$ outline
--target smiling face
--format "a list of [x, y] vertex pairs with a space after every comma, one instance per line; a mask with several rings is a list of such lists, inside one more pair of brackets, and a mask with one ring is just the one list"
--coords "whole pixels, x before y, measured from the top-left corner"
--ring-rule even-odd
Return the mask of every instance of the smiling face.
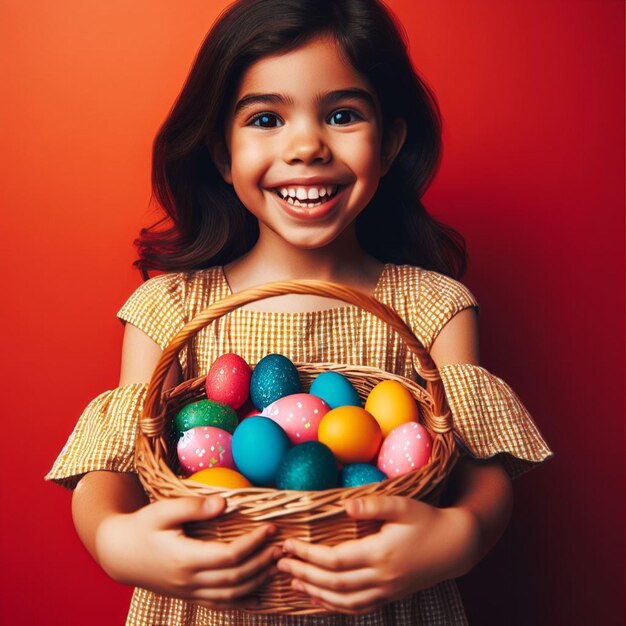
[[383, 143], [381, 115], [376, 96], [366, 79], [352, 68], [337, 43], [327, 38], [317, 38], [290, 52], [263, 58], [251, 66], [244, 74], [229, 117], [225, 135], [226, 145], [214, 150], [214, 159], [225, 180], [233, 185], [240, 200], [259, 220], [260, 236], [268, 229], [293, 246], [306, 249], [319, 248], [331, 243], [349, 227], [375, 194], [381, 176], [386, 172], [402, 143], [404, 126], [395, 125]]

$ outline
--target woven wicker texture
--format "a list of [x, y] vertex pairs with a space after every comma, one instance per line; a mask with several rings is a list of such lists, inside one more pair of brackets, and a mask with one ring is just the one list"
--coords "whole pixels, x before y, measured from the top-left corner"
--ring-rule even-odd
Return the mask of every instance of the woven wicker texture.
[[[433, 498], [452, 468], [457, 457], [452, 428], [452, 420], [439, 374], [428, 353], [393, 309], [371, 297], [343, 286], [321, 281], [303, 280], [274, 283], [240, 292], [209, 306], [179, 332], [163, 353], [149, 384], [136, 447], [136, 465], [141, 481], [152, 499], [183, 496], [218, 494], [227, 500], [226, 513], [217, 519], [188, 525], [188, 533], [193, 536], [227, 541], [249, 531], [262, 520], [271, 520], [279, 528], [271, 543], [282, 544], [289, 536], [332, 545], [369, 534], [379, 528], [379, 523], [357, 521], [344, 514], [344, 499], [370, 494]], [[318, 373], [329, 370], [340, 372], [352, 382], [363, 400], [375, 385], [384, 380], [398, 380], [409, 390], [420, 406], [421, 420], [433, 438], [432, 455], [427, 465], [408, 474], [382, 482], [355, 488], [318, 491], [290, 491], [264, 488], [222, 489], [199, 484], [179, 477], [172, 468], [176, 468], [176, 454], [170, 434], [173, 417], [182, 405], [204, 398], [204, 377], [190, 380], [163, 394], [165, 378], [178, 353], [202, 328], [235, 309], [256, 300], [290, 293], [327, 296], [345, 301], [372, 313], [393, 328], [402, 338], [421, 366], [420, 374], [426, 382], [426, 389], [408, 379], [371, 367], [330, 364], [296, 364], [305, 391]], [[262, 587], [258, 595], [260, 603], [254, 612], [280, 614], [311, 614], [325, 612], [291, 589], [287, 575], [278, 574]]]

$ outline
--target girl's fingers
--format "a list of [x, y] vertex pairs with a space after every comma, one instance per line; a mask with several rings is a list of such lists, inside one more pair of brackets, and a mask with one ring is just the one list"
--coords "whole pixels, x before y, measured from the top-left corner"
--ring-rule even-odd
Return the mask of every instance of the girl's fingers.
[[206, 520], [214, 518], [221, 514], [225, 507], [225, 501], [221, 496], [199, 497], [193, 496], [189, 497], [167, 498], [153, 503], [144, 509], [145, 514], [151, 515], [160, 529], [171, 529], [179, 527], [186, 522]]
[[239, 537], [228, 543], [224, 543], [220, 541], [205, 541], [196, 539], [186, 538], [187, 557], [191, 570], [197, 572], [215, 568], [227, 568], [237, 566], [257, 551], [275, 532], [275, 527], [271, 525], [263, 525], [246, 534]]
[[321, 603], [335, 611], [348, 612], [357, 614], [370, 612], [385, 601], [381, 591], [372, 589], [357, 591], [350, 593], [341, 593], [298, 580], [294, 580], [292, 583], [293, 588], [307, 594], [313, 599]]
[[294, 556], [323, 568], [334, 571], [351, 570], [370, 567], [374, 561], [372, 550], [368, 548], [367, 538], [363, 539], [346, 541], [335, 546], [329, 546], [311, 543], [295, 539], [288, 539], [284, 544], [283, 549], [287, 556]]
[[[272, 567], [266, 567], [249, 579], [228, 586], [212, 587], [205, 587], [199, 588], [192, 592], [192, 599], [195, 601], [199, 600], [201, 601], [230, 603], [251, 594], [271, 576], [276, 572]], [[248, 597], [247, 602], [252, 601]]]
[[374, 587], [378, 581], [375, 570], [368, 568], [336, 572], [320, 568], [312, 564], [296, 559], [284, 558], [277, 562], [278, 569], [291, 575], [296, 579], [315, 585], [321, 588], [339, 591], [355, 591]]
[[365, 496], [352, 500], [347, 500], [344, 505], [347, 513], [352, 517], [358, 519], [374, 519], [392, 521], [402, 521], [409, 515], [412, 509], [418, 509], [425, 506], [422, 502], [415, 501], [399, 496]]
[[257, 576], [261, 572], [266, 572], [274, 567], [276, 560], [280, 555], [280, 549], [275, 547], [268, 547], [257, 555], [245, 561], [244, 563], [237, 567], [217, 569], [208, 568], [195, 574], [193, 578], [192, 585], [197, 588], [226, 587], [231, 587], [237, 584], [242, 583]]

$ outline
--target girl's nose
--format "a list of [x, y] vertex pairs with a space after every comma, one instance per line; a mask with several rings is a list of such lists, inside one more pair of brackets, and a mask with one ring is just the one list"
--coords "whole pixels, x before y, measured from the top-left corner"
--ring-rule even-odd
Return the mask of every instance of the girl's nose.
[[329, 161], [331, 157], [331, 150], [318, 129], [310, 128], [294, 128], [290, 134], [287, 142], [285, 146], [283, 158], [288, 163], [302, 163], [306, 164], [317, 163], [325, 163]]

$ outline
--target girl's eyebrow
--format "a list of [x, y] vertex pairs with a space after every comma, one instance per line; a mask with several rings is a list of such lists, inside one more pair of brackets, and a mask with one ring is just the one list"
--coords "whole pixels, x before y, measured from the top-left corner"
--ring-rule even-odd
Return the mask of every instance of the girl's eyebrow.
[[371, 93], [364, 89], [358, 88], [348, 88], [350, 89], [339, 90], [321, 94], [318, 96], [317, 100], [319, 104], [333, 104], [345, 100], [356, 100], [376, 110], [376, 103], [374, 98]]
[[[375, 110], [376, 106], [375, 100], [371, 93], [363, 89], [357, 88], [350, 88], [348, 89], [338, 90], [320, 94], [316, 98], [316, 104], [333, 104], [347, 99], [360, 101]], [[234, 115], [238, 114], [243, 110], [255, 105], [294, 105], [294, 100], [290, 97], [282, 94], [274, 93], [254, 93], [243, 96], [236, 104], [234, 110]]]
[[293, 99], [287, 96], [281, 94], [269, 93], [265, 94], [261, 93], [253, 93], [245, 96], [240, 99], [235, 106], [234, 111], [234, 115], [236, 115], [245, 109], [258, 104], [265, 105], [276, 105], [293, 104]]

